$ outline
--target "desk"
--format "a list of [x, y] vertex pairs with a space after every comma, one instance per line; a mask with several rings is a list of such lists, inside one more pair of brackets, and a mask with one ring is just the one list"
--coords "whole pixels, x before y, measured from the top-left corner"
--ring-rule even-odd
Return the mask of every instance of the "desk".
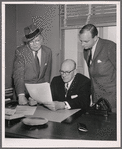
[[[27, 129], [23, 123], [21, 121], [13, 125], [8, 127], [7, 125], [5, 128], [5, 135], [6, 137], [15, 138], [28, 138], [47, 139], [64, 139], [83, 140], [115, 140], [117, 139], [116, 130], [116, 115], [114, 112], [107, 117], [94, 115], [86, 114], [82, 114], [71, 123], [65, 123], [65, 121], [61, 123], [53, 122], [49, 121], [47, 125], [44, 126], [44, 128], [41, 128]], [[77, 127], [77, 123], [80, 122], [86, 124], [88, 131], [87, 133], [78, 131]]]

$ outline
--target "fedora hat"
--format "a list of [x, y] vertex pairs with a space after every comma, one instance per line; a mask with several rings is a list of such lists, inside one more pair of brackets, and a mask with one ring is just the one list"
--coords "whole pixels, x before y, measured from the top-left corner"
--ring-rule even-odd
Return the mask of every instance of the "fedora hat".
[[35, 24], [31, 24], [31, 25], [24, 28], [24, 32], [25, 36], [23, 38], [23, 42], [28, 42], [32, 40], [40, 34], [41, 34], [41, 33], [43, 29], [42, 28], [38, 28]]

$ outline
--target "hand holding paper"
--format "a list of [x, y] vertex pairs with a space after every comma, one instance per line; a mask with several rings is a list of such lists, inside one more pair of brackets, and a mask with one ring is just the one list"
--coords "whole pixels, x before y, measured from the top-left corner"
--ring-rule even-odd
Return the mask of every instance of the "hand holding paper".
[[43, 103], [44, 105], [44, 106], [53, 111], [56, 111], [55, 107], [55, 103], [53, 102], [47, 102]]
[[37, 105], [37, 101], [30, 97], [29, 98], [29, 105], [32, 106]]
[[49, 109], [53, 111], [59, 110], [60, 109], [64, 109], [65, 107], [65, 106], [64, 102], [54, 101], [50, 102], [48, 102], [46, 103], [45, 101], [44, 105]]
[[25, 96], [26, 95], [19, 95], [18, 101], [20, 105], [26, 105], [28, 102]]

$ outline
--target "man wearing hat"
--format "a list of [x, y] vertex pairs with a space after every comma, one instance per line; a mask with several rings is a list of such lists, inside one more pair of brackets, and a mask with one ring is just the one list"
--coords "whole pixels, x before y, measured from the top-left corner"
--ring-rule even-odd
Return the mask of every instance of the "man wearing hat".
[[32, 24], [24, 29], [25, 37], [23, 38], [23, 42], [26, 44], [19, 47], [18, 47], [15, 53], [14, 65], [13, 72], [14, 83], [17, 96], [18, 96], [18, 100], [19, 104], [23, 105], [28, 103], [27, 97], [28, 99], [29, 95], [26, 89], [25, 84], [26, 83], [38, 83], [49, 82], [50, 80], [51, 71], [52, 63], [52, 54], [51, 49], [43, 45], [42, 46], [43, 38], [41, 34], [41, 33], [43, 29], [42, 28], [38, 29], [36, 25]]

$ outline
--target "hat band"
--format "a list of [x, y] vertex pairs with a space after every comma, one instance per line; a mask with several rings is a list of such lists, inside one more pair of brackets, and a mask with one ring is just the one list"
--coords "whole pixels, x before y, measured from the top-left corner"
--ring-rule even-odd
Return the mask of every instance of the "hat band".
[[26, 35], [24, 36], [28, 39], [34, 38], [32, 37], [36, 36], [36, 34], [38, 34], [40, 30], [38, 29], [37, 28], [34, 32], [28, 35]]

